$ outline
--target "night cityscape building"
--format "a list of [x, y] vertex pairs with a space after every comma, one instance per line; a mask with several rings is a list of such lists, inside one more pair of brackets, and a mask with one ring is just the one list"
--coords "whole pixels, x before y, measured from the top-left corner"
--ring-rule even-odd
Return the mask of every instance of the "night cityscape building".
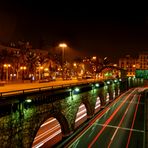
[[138, 63], [137, 69], [144, 69], [142, 70], [146, 69], [144, 70], [148, 69], [148, 52], [141, 52], [140, 54], [139, 52], [139, 56], [137, 60], [137, 65]]
[[119, 67], [122, 68], [127, 71], [127, 76], [134, 76], [135, 74], [135, 72], [137, 64], [137, 59], [130, 56], [131, 55], [126, 55], [124, 58], [120, 58], [119, 61]]

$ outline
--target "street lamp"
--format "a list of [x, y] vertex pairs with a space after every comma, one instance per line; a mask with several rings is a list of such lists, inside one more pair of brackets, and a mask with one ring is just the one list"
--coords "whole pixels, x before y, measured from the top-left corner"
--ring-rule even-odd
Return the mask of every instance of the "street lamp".
[[26, 66], [21, 66], [20, 69], [23, 70], [22, 73], [22, 80], [24, 80], [24, 71], [26, 70]]
[[65, 56], [64, 58], [65, 54], [64, 56], [64, 51], [67, 46], [68, 45], [64, 43], [60, 43], [59, 46], [60, 47], [62, 48], [62, 75], [64, 79], [64, 64]]
[[41, 78], [41, 70], [43, 70], [43, 67], [41, 66], [39, 66], [39, 81]]
[[9, 76], [8, 72], [8, 68], [12, 66], [9, 64], [5, 64], [3, 65], [6, 69], [6, 81], [8, 81], [8, 74]]

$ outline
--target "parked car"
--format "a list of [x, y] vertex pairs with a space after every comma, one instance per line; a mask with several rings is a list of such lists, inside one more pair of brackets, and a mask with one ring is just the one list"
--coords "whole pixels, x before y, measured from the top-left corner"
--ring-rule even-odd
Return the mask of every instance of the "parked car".
[[42, 83], [49, 82], [49, 79], [43, 79], [38, 81], [40, 82], [38, 83]]
[[85, 79], [92, 79], [92, 76], [90, 75], [86, 75], [81, 78]]

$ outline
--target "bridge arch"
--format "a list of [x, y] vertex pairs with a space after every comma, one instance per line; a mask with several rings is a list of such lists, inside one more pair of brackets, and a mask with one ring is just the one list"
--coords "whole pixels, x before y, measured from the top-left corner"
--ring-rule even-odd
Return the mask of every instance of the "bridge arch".
[[[78, 107], [75, 117], [75, 126], [74, 127], [76, 128], [88, 119], [92, 117], [93, 115], [93, 110], [89, 101], [88, 98], [86, 100], [85, 96], [82, 100], [82, 101]], [[76, 124], [77, 118], [81, 119], [80, 120], [80, 123], [77, 122]], [[82, 114], [79, 113], [82, 112]]]
[[89, 101], [87, 100], [89, 99], [84, 99], [86, 100], [82, 100], [82, 102], [85, 106], [87, 111], [87, 118], [91, 118], [93, 114], [93, 110], [91, 106]]
[[[56, 131], [55, 135], [56, 136], [56, 134], [59, 134], [58, 139], [57, 137], [58, 141], [57, 141], [58, 143], [61, 139], [62, 141], [62, 138], [67, 136], [71, 134], [71, 133], [68, 122], [64, 115], [60, 112], [56, 112], [54, 113], [49, 115], [49, 114], [45, 116], [44, 117], [40, 123], [39, 122], [38, 126], [36, 126], [33, 132], [34, 132], [32, 139], [32, 143], [31, 146], [33, 146], [35, 141], [34, 141], [36, 137], [42, 126], [48, 124], [48, 123], [53, 121], [54, 120], [55, 120], [54, 123], [56, 125], [51, 128], [53, 129], [57, 128], [58, 131]], [[55, 138], [54, 135], [51, 139], [51, 140], [52, 141], [52, 139]], [[57, 143], [54, 143], [52, 142], [51, 143], [51, 145], [53, 144], [52, 143], [54, 144], [53, 145]], [[50, 127], [48, 125], [47, 131]], [[48, 142], [47, 140], [44, 144], [47, 142], [48, 144]]]
[[101, 106], [101, 98], [98, 96], [95, 103], [94, 113], [96, 113], [100, 110]]
[[78, 127], [87, 120], [87, 111], [86, 107], [82, 102], [78, 108], [77, 112], [76, 113], [75, 120], [75, 124], [74, 128], [77, 128]]

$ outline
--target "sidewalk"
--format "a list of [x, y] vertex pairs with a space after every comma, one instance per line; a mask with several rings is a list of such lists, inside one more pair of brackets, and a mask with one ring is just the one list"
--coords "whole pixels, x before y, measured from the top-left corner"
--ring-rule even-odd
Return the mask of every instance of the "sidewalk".
[[43, 87], [52, 86], [61, 85], [75, 83], [79, 82], [75, 80], [76, 81], [72, 80], [74, 81], [54, 81], [42, 83], [35, 82], [29, 83], [30, 82], [26, 83], [21, 82], [23, 83], [11, 83], [10, 85], [10, 83], [3, 85], [5, 86], [0, 86], [0, 93], [4, 92], [13, 91], [21, 90], [30, 89]]
[[18, 84], [14, 83], [9, 84], [11, 83], [9, 83], [2, 86], [0, 86], [0, 93], [2, 93], [12, 91], [26, 90], [29, 89], [35, 89], [39, 88], [38, 89], [42, 87], [46, 87], [50, 86], [49, 87], [53, 86], [64, 85], [76, 84], [80, 83], [79, 84], [91, 82], [93, 82], [95, 81], [91, 79], [89, 80], [80, 80], [82, 81], [76, 80], [65, 80], [53, 81], [42, 83], [37, 82], [39, 81], [35, 81], [31, 83], [27, 82], [29, 83], [16, 83]]

